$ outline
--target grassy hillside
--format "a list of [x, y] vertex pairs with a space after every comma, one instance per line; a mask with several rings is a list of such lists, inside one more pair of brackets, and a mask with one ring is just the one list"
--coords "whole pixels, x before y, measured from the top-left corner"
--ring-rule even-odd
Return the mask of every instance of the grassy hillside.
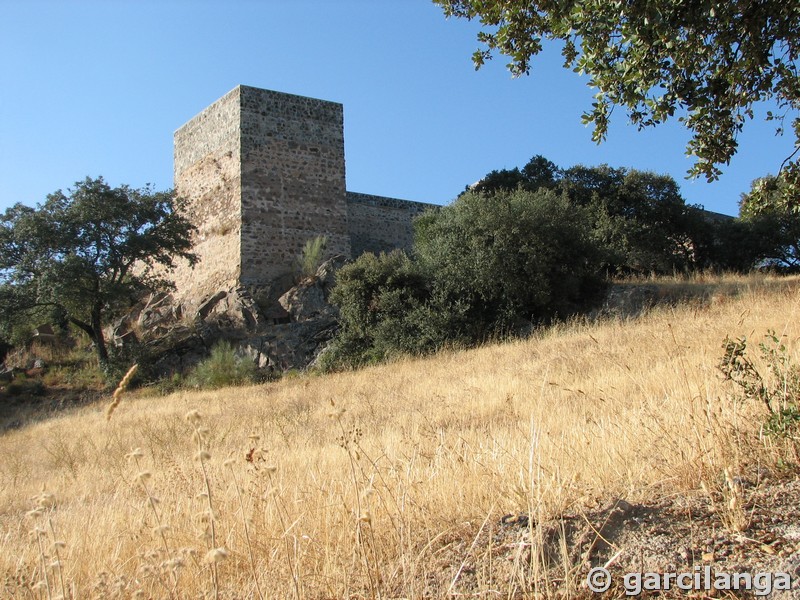
[[[309, 598], [445, 596], [448, 592], [503, 597], [513, 588], [543, 591], [536, 553], [524, 561], [501, 561], [484, 534], [506, 514], [527, 514], [530, 528], [565, 513], [587, 510], [618, 496], [637, 503], [670, 494], [697, 494], [720, 485], [725, 470], [734, 477], [761, 464], [774, 468], [791, 457], [774, 439], [758, 436], [765, 413], [763, 405], [732, 401], [736, 388], [717, 371], [724, 338], [747, 335], [755, 347], [770, 328], [785, 337], [791, 359], [800, 363], [800, 280], [759, 278], [696, 283], [710, 291], [702, 301], [656, 309], [637, 320], [564, 325], [532, 339], [371, 368], [363, 371], [210, 392], [181, 392], [165, 398], [126, 396], [107, 421], [107, 401], [0, 435], [0, 565], [6, 592], [20, 597], [175, 598]], [[562, 564], [562, 581], [575, 565]]]

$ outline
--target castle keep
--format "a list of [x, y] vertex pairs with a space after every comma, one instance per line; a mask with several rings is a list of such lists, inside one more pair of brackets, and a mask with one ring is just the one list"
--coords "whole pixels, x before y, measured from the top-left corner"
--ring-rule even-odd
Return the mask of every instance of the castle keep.
[[342, 104], [239, 85], [176, 131], [174, 139], [175, 189], [188, 203], [188, 215], [198, 228], [195, 250], [201, 261], [192, 270], [182, 265], [174, 274], [179, 295], [191, 304], [224, 288], [268, 286], [294, 269], [294, 262], [307, 241], [319, 235], [328, 236], [327, 255], [343, 254], [354, 258], [367, 250], [375, 252], [410, 247], [413, 238], [411, 220], [431, 205], [346, 191]]

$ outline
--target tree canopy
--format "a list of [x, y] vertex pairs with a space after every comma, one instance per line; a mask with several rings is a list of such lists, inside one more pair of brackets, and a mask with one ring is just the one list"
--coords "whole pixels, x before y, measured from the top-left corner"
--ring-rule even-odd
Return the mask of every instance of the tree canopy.
[[[625, 109], [632, 123], [641, 128], [657, 125], [675, 116], [693, 133], [686, 150], [697, 159], [689, 174], [715, 180], [738, 149], [738, 137], [746, 122], [754, 117], [754, 106], [763, 101], [774, 101], [779, 110], [768, 113], [766, 118], [776, 120], [777, 130], [792, 129], [800, 147], [800, 77], [797, 70], [800, 53], [800, 4], [776, 0], [651, 0], [644, 2], [620, 0], [584, 1], [434, 0], [448, 16], [479, 20], [483, 26], [477, 37], [483, 47], [472, 56], [477, 69], [496, 51], [511, 58], [508, 67], [515, 76], [529, 73], [533, 58], [543, 50], [545, 40], [561, 41], [565, 67], [589, 76], [589, 84], [597, 90], [591, 109], [584, 113], [583, 121], [594, 125], [593, 140], [602, 141], [607, 135], [610, 115], [615, 105]], [[800, 187], [800, 166], [793, 155], [788, 157], [780, 176], [789, 184], [787, 197], [794, 211], [800, 211], [797, 192]]]
[[774, 175], [755, 180], [752, 184], [750, 192], [743, 194], [740, 203], [740, 219], [753, 230], [763, 232], [760, 238], [759, 258], [769, 265], [785, 269], [797, 271], [800, 267], [800, 213], [787, 210], [785, 203], [786, 194], [785, 189], [787, 183]]
[[341, 328], [334, 343], [321, 361], [324, 368], [353, 367], [382, 360], [399, 353], [425, 354], [447, 345], [470, 346], [497, 335], [523, 331], [545, 322], [575, 314], [596, 300], [602, 288], [602, 246], [592, 235], [590, 210], [571, 204], [567, 196], [543, 188], [536, 191], [517, 189], [489, 194], [467, 192], [450, 205], [424, 213], [415, 222], [414, 256], [410, 257], [400, 250], [377, 256], [367, 252], [337, 273], [337, 282], [330, 300], [339, 307]]
[[611, 272], [669, 273], [704, 266], [704, 252], [710, 243], [710, 233], [701, 207], [686, 204], [674, 179], [669, 176], [634, 169], [616, 168], [605, 165], [590, 167], [579, 165], [563, 169], [540, 155], [536, 155], [524, 167], [492, 171], [471, 188], [472, 192], [490, 195], [502, 191], [510, 192], [519, 189], [534, 192], [542, 188], [565, 194], [574, 206], [588, 208], [594, 237], [607, 249], [605, 269]]
[[144, 290], [170, 286], [164, 276], [174, 265], [175, 257], [182, 257], [194, 264], [196, 258], [191, 252], [191, 235], [194, 228], [177, 209], [181, 205], [172, 192], [155, 192], [149, 187], [134, 189], [127, 186], [112, 188], [102, 179], [87, 178], [65, 194], [60, 190], [48, 196], [45, 203], [35, 208], [17, 204], [6, 210], [0, 219], [0, 292], [3, 320], [7, 323], [13, 316], [47, 308], [87, 333], [95, 345], [101, 365], [109, 361], [102, 329], [106, 315], [118, 309], [128, 308]]

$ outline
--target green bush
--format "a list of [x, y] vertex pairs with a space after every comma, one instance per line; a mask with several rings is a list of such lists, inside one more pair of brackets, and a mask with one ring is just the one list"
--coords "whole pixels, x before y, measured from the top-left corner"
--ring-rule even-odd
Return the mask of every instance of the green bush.
[[428, 326], [430, 321], [423, 316], [430, 311], [430, 281], [418, 271], [416, 264], [402, 251], [396, 250], [388, 254], [382, 253], [378, 256], [367, 252], [337, 273], [337, 283], [331, 294], [330, 301], [339, 307], [341, 329], [331, 346], [320, 358], [320, 369], [325, 370], [356, 367], [381, 361], [394, 354], [411, 352], [422, 353], [433, 349], [443, 338], [442, 332]]
[[256, 365], [250, 360], [238, 355], [228, 342], [220, 342], [213, 348], [209, 357], [198, 364], [190, 373], [187, 378], [187, 384], [192, 387], [207, 389], [213, 389], [228, 386], [249, 384], [255, 382], [257, 377]]
[[301, 275], [308, 277], [315, 275], [319, 267], [323, 261], [324, 255], [327, 245], [327, 236], [321, 235], [307, 241], [300, 256], [297, 259], [297, 267]]
[[446, 346], [469, 346], [503, 334], [529, 330], [536, 325], [578, 312], [597, 297], [602, 287], [601, 269], [604, 251], [592, 237], [588, 209], [572, 206], [566, 197], [543, 189], [534, 192], [521, 190], [488, 194], [466, 193], [450, 206], [425, 214], [417, 221], [413, 260], [402, 251], [379, 255], [366, 254], [340, 270], [330, 300], [340, 308], [340, 333], [319, 361], [323, 370], [354, 367], [377, 362], [399, 354], [425, 354]]
[[46, 395], [47, 389], [43, 382], [39, 378], [29, 379], [22, 377], [17, 377], [15, 380], [7, 385], [5, 390], [8, 395], [12, 397], [36, 397]]
[[595, 299], [602, 288], [601, 266], [605, 258], [603, 246], [593, 238], [590, 209], [573, 205], [566, 196], [543, 189], [533, 192], [520, 189], [512, 192], [499, 192], [489, 195], [467, 193], [440, 211], [428, 214], [418, 221], [415, 250], [422, 272], [427, 273], [433, 283], [433, 295], [442, 307], [457, 312], [466, 337], [476, 342], [499, 332], [512, 331], [522, 326], [542, 323], [556, 317], [566, 317], [580, 311]]
[[727, 380], [731, 381], [739, 387], [739, 398], [763, 404], [766, 409], [762, 432], [767, 436], [785, 441], [791, 450], [797, 463], [800, 464], [800, 366], [793, 363], [786, 347], [774, 331], [768, 331], [765, 342], [759, 343], [760, 355], [771, 374], [762, 373], [748, 355], [746, 338], [731, 339], [726, 337], [723, 345], [724, 354], [719, 364], [719, 368]]

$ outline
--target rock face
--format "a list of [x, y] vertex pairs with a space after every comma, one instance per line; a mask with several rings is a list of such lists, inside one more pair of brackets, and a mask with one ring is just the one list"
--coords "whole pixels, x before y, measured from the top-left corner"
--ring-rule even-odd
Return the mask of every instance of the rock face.
[[345, 262], [345, 257], [337, 256], [323, 263], [318, 269], [315, 276], [303, 280], [280, 297], [278, 302], [286, 311], [294, 322], [306, 322], [315, 320], [335, 318], [338, 316], [336, 309], [327, 302], [331, 290], [335, 283], [335, 273]]
[[259, 303], [253, 300], [258, 291], [241, 287], [220, 290], [206, 297], [191, 312], [176, 304], [170, 295], [161, 293], [153, 295], [135, 307], [109, 330], [108, 337], [119, 348], [140, 346], [154, 362], [155, 373], [163, 376], [188, 370], [209, 354], [211, 348], [221, 341], [229, 341], [242, 356], [250, 358], [265, 376], [296, 369], [302, 370], [310, 365], [337, 331], [338, 310], [327, 301], [335, 280], [335, 272], [347, 260], [341, 254], [324, 262], [313, 276], [304, 279], [283, 293], [277, 301]]

